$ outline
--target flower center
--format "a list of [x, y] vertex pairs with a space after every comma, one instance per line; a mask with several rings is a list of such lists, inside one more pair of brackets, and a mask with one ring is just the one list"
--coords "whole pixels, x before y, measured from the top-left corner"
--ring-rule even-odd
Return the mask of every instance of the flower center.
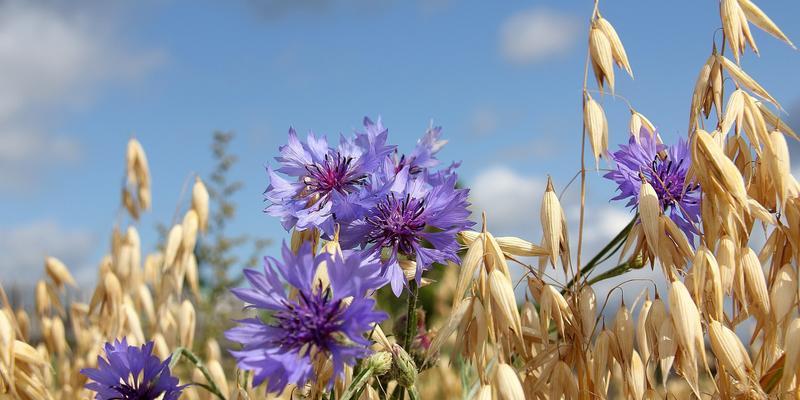
[[322, 162], [308, 165], [306, 167], [307, 174], [304, 178], [304, 183], [309, 194], [315, 194], [326, 195], [333, 191], [337, 191], [343, 194], [349, 193], [353, 191], [360, 185], [364, 183], [366, 175], [358, 173], [357, 168], [354, 167], [352, 157], [344, 157], [337, 151], [334, 155], [327, 154]]
[[137, 388], [138, 384], [131, 385], [129, 384], [120, 384], [119, 386], [115, 386], [114, 389], [121, 395], [120, 399], [125, 400], [154, 400], [160, 393], [152, 393], [152, 388], [148, 386], [149, 387], [138, 387]]
[[414, 253], [414, 245], [418, 238], [418, 234], [425, 228], [425, 221], [421, 216], [425, 209], [424, 199], [411, 198], [409, 194], [404, 199], [397, 199], [393, 193], [377, 205], [375, 214], [367, 218], [367, 222], [372, 226], [372, 230], [368, 233], [368, 242], [377, 244], [379, 248], [388, 247], [394, 247], [401, 253], [409, 255]]
[[683, 201], [697, 201], [687, 196], [684, 198], [687, 193], [700, 189], [698, 184], [689, 184], [684, 187], [686, 178], [686, 171], [683, 167], [684, 159], [676, 160], [668, 160], [657, 155], [652, 162], [651, 183], [658, 196], [663, 211], [667, 211], [669, 207], [674, 207], [679, 203]]
[[309, 295], [299, 291], [297, 300], [286, 304], [287, 309], [273, 314], [277, 324], [285, 334], [276, 345], [292, 348], [299, 348], [311, 344], [322, 350], [327, 350], [335, 332], [340, 329], [340, 317], [344, 309], [340, 300], [332, 301], [330, 288], [323, 290], [320, 283], [319, 289]]

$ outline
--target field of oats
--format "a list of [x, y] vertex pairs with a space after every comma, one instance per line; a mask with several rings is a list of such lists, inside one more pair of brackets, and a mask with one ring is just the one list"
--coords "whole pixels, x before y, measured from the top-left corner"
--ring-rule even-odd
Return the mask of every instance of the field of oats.
[[[567, 113], [583, 127], [571, 133], [580, 145], [566, 150], [578, 169], [572, 180], [542, 175], [543, 186], [510, 212], [535, 227], [534, 234], [520, 237], [496, 230], [492, 210], [482, 210], [461, 170], [480, 170], [484, 162], [471, 156], [454, 163], [443, 157], [447, 132], [433, 123], [412, 146], [401, 146], [380, 117], [365, 117], [352, 135], [281, 134], [282, 144], [264, 155], [263, 213], [246, 216], [273, 220], [281, 225], [284, 236], [257, 240], [226, 228], [237, 208], [232, 196], [242, 188], [232, 172], [231, 134], [215, 133], [212, 159], [195, 170], [212, 170], [208, 177], [192, 172], [173, 192], [179, 196], [174, 215], [153, 229], [140, 223], [159, 198], [152, 182], [172, 165], [147, 158], [161, 143], [131, 135], [125, 148], [107, 148], [119, 161], [121, 180], [96, 189], [118, 197], [119, 213], [109, 224], [107, 244], [94, 272], [94, 287], [81, 287], [69, 264], [50, 252], [40, 258], [41, 276], [28, 291], [0, 283], [0, 399], [204, 400], [281, 399], [567, 399], [800, 398], [800, 278], [800, 185], [791, 171], [790, 148], [799, 139], [778, 99], [745, 66], [761, 62], [757, 45], [770, 41], [795, 48], [779, 26], [751, 0], [723, 0], [698, 3], [692, 11], [707, 21], [707, 54], [695, 60], [697, 74], [678, 77], [693, 84], [685, 96], [688, 121], [654, 121], [636, 108], [637, 100], [623, 92], [620, 81], [632, 79], [639, 59], [659, 57], [657, 46], [647, 54], [626, 53], [625, 39], [643, 33], [619, 31], [603, 11], [624, 5], [612, 2], [583, 2], [588, 19], [580, 30], [586, 63], [572, 79], [583, 84], [572, 96], [583, 100]], [[616, 193], [602, 201], [627, 213], [623, 224], [597, 217], [596, 187], [608, 186]], [[588, 247], [590, 223], [613, 231], [600, 246]], [[629, 109], [624, 127], [608, 123], [620, 102]], [[679, 134], [665, 134], [656, 126], [680, 126]], [[237, 249], [245, 244], [255, 250], [250, 260]], [[570, 190], [576, 200], [564, 200]]]

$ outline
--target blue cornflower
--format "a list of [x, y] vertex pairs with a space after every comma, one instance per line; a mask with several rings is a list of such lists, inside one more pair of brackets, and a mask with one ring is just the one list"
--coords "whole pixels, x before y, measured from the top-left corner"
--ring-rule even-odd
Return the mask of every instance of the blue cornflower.
[[105, 344], [105, 358], [98, 356], [96, 369], [81, 369], [81, 373], [94, 381], [86, 384], [86, 388], [96, 392], [96, 400], [153, 400], [157, 398], [165, 400], [177, 400], [185, 386], [178, 386], [179, 380], [170, 374], [169, 364], [171, 357], [161, 362], [158, 357], [152, 354], [154, 345], [152, 341], [140, 347], [128, 345], [125, 337], [120, 341]]
[[[385, 257], [384, 273], [390, 281], [394, 294], [399, 296], [407, 282], [398, 262], [398, 257], [402, 256], [415, 261], [417, 267], [415, 278], [419, 284], [423, 270], [428, 270], [433, 263], [460, 262], [457, 253], [459, 246], [455, 238], [458, 232], [473, 225], [468, 219], [470, 215], [467, 202], [468, 190], [456, 188], [457, 175], [453, 172], [433, 174], [434, 180], [427, 174], [412, 175], [408, 167], [404, 167], [395, 176], [383, 178], [389, 182], [372, 193], [373, 203], [365, 215], [343, 226], [341, 233], [342, 244], [346, 247], [359, 246], [375, 257], [380, 257], [385, 249], [389, 250]], [[384, 169], [383, 176], [390, 173]]]
[[267, 168], [270, 183], [265, 192], [265, 199], [270, 203], [264, 211], [270, 215], [280, 218], [284, 228], [288, 230], [295, 228], [299, 230], [317, 228], [327, 236], [332, 236], [336, 219], [348, 218], [357, 206], [360, 192], [367, 180], [370, 173], [380, 165], [393, 148], [385, 144], [389, 132], [365, 118], [368, 133], [357, 134], [355, 138], [341, 138], [337, 149], [330, 147], [325, 137], [316, 137], [312, 132], [308, 135], [306, 143], [300, 142], [294, 129], [289, 129], [288, 144], [280, 147], [280, 156], [275, 159], [281, 164], [278, 169]]
[[640, 172], [656, 191], [663, 212], [671, 218], [692, 243], [696, 230], [694, 226], [700, 219], [700, 203], [701, 189], [699, 185], [686, 177], [691, 164], [691, 159], [688, 144], [681, 139], [674, 146], [666, 146], [657, 142], [656, 135], [643, 130], [638, 143], [632, 135], [627, 145], [621, 145], [619, 150], [611, 154], [617, 167], [603, 176], [616, 182], [620, 193], [611, 200], [628, 199], [627, 207], [637, 208], [641, 183]]
[[[268, 392], [281, 393], [288, 383], [301, 386], [316, 376], [314, 361], [330, 359], [333, 365], [332, 381], [343, 374], [343, 365], [354, 365], [357, 360], [368, 355], [370, 342], [365, 336], [376, 324], [387, 318], [387, 314], [375, 310], [375, 300], [366, 297], [368, 293], [384, 285], [385, 281], [380, 275], [380, 265], [376, 260], [363, 258], [359, 252], [346, 251], [335, 256], [325, 253], [315, 256], [309, 243], [305, 243], [295, 255], [284, 243], [281, 261], [270, 257], [265, 259], [266, 264], [263, 271], [245, 270], [244, 274], [251, 287], [233, 289], [232, 293], [253, 308], [270, 312], [271, 316], [268, 322], [258, 318], [240, 320], [238, 325], [224, 333], [228, 339], [243, 344], [242, 350], [231, 351], [241, 369], [254, 371], [254, 386], [266, 381]], [[314, 279], [318, 268], [324, 264], [331, 284], [324, 288], [320, 281]], [[294, 289], [288, 291], [285, 282]]]

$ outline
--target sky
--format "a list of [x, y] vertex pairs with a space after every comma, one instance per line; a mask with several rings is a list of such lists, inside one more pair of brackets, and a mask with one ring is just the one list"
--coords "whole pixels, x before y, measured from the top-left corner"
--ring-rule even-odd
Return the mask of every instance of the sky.
[[[586, 27], [591, 1], [522, 1], [396, 0], [368, 1], [286, 0], [93, 2], [7, 0], [0, 5], [0, 283], [30, 285], [42, 276], [45, 254], [63, 259], [82, 283], [91, 284], [115, 223], [127, 223], [118, 206], [126, 142], [133, 135], [145, 146], [152, 174], [154, 206], [138, 225], [146, 251], [154, 249], [157, 222], [171, 222], [176, 208], [188, 206], [180, 190], [195, 173], [205, 177], [213, 167], [209, 147], [214, 129], [236, 132], [231, 151], [241, 158], [230, 177], [245, 183], [235, 199], [240, 209], [229, 230], [280, 241], [287, 237], [277, 221], [263, 214], [262, 193], [268, 183], [263, 170], [285, 141], [289, 127], [331, 136], [353, 133], [365, 116], [382, 117], [392, 141], [409, 151], [431, 122], [441, 126], [448, 142], [439, 159], [462, 161], [461, 179], [472, 191], [473, 211], [486, 210], [490, 229], [499, 236], [515, 235], [539, 242], [539, 201], [549, 174], [560, 192], [580, 168], [581, 113], [580, 99], [586, 53]], [[601, 12], [616, 28], [627, 50], [635, 80], [618, 71], [616, 91], [654, 123], [667, 143], [685, 136], [692, 88], [720, 25], [716, 1], [647, 2], [628, 0], [601, 2]], [[761, 57], [747, 53], [743, 67], [779, 100], [800, 129], [800, 53], [756, 30]], [[587, 252], [599, 248], [625, 224], [631, 216], [621, 203], [609, 203], [615, 188], [596, 171], [588, 174]], [[624, 100], [596, 95], [608, 114], [611, 148], [627, 140], [628, 109]], [[800, 3], [791, 0], [760, 4], [790, 38], [800, 41], [800, 26], [789, 17], [800, 14]], [[562, 199], [576, 240], [578, 185], [573, 183]]]

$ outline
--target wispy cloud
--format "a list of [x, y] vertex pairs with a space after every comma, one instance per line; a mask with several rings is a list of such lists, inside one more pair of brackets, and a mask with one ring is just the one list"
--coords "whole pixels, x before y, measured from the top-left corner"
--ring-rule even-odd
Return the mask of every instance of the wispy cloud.
[[489, 166], [473, 179], [470, 186], [470, 197], [473, 212], [477, 214], [475, 218], [479, 218], [482, 211], [486, 212], [490, 231], [495, 232], [500, 235], [528, 235], [534, 232], [534, 227], [538, 225], [539, 206], [544, 188], [544, 182], [539, 179], [519, 174], [504, 165]]
[[96, 240], [90, 232], [82, 229], [70, 229], [48, 220], [43, 220], [16, 226], [0, 228], [0, 255], [0, 279], [7, 288], [15, 284], [29, 285], [44, 274], [44, 257], [49, 256], [57, 257], [65, 263], [79, 280], [85, 280], [87, 276], [87, 271], [91, 271], [89, 258], [96, 247]]
[[579, 31], [579, 25], [578, 20], [575, 16], [558, 11], [545, 8], [536, 8], [519, 12], [506, 19], [500, 28], [500, 50], [506, 60], [515, 64], [530, 64], [540, 62], [562, 54], [568, 50], [577, 42]]
[[46, 167], [76, 161], [80, 154], [80, 143], [65, 135], [53, 134], [57, 129], [54, 122], [67, 110], [90, 104], [94, 94], [103, 84], [124, 82], [141, 77], [163, 61], [164, 53], [156, 50], [138, 50], [130, 47], [112, 25], [118, 17], [103, 6], [98, 8], [79, 2], [65, 8], [58, 2], [31, 2], [13, 0], [0, 3], [0, 88], [0, 158], [0, 191], [15, 193], [29, 189], [37, 183]]

